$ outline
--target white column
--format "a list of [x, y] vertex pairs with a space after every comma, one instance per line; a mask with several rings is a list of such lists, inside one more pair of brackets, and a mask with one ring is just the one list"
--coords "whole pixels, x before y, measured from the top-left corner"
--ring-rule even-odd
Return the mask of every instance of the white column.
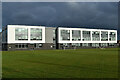
[[108, 31], [108, 41], [109, 43], [109, 39], [110, 35], [109, 37], [110, 31]]
[[72, 42], [72, 29], [70, 29], [70, 42]]
[[58, 44], [60, 42], [60, 38], [61, 38], [60, 34], [60, 30], [61, 29], [57, 28], [57, 33], [56, 31], [57, 35], [56, 41], [58, 38]]
[[115, 38], [116, 36], [116, 44], [117, 42], [117, 31], [115, 32], [116, 34]]
[[82, 29], [81, 31], [81, 41], [83, 41], [82, 38], [83, 40]]
[[100, 44], [101, 42], [101, 30], [100, 32]]
[[30, 28], [28, 28], [28, 40], [30, 43]]
[[90, 31], [90, 32], [91, 42], [92, 40], [92, 31]]
[[45, 36], [46, 36], [45, 32], [45, 28], [41, 28], [42, 30], [42, 42], [45, 43]]

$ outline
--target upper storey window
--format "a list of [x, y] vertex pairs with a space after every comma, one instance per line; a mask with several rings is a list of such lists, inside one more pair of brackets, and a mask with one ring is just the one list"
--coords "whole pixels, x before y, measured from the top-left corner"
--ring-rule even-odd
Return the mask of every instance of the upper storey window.
[[80, 41], [81, 39], [81, 31], [79, 30], [72, 30], [72, 41]]
[[100, 41], [100, 31], [92, 31], [92, 41]]
[[83, 41], [90, 41], [91, 39], [91, 35], [90, 37], [91, 32], [89, 31], [84, 31], [82, 32], [83, 36]]
[[108, 31], [101, 31], [101, 41], [108, 41]]
[[61, 39], [62, 40], [68, 40], [69, 42], [70, 38], [70, 30], [61, 30], [61, 37], [60, 35]]
[[42, 29], [38, 28], [31, 28], [30, 33], [30, 40], [42, 40]]
[[16, 28], [15, 31], [15, 40], [28, 40], [28, 29], [26, 28]]
[[110, 32], [109, 37], [110, 42], [111, 41], [115, 41], [116, 39], [116, 33], [114, 32]]

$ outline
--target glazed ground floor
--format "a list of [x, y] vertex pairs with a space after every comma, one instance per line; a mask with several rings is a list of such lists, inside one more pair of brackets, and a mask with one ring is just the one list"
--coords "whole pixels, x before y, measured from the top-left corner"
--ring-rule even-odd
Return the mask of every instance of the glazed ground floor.
[[72, 49], [87, 48], [102, 48], [113, 47], [117, 47], [117, 43], [59, 43], [55, 44], [51, 43], [23, 43], [9, 44], [4, 43], [3, 45], [2, 43], [2, 50], [5, 51], [3, 50], [7, 51], [5, 50], [9, 51], [14, 50], [38, 50], [47, 49], [45, 50], [54, 49]]
[[64, 43], [62, 44], [58, 44], [58, 49], [73, 49], [86, 48], [102, 48], [113, 47], [117, 47], [117, 43]]
[[18, 43], [16, 44], [2, 44], [2, 50], [9, 50], [7, 51], [16, 50], [35, 50], [48, 49], [55, 49], [54, 45], [51, 43], [43, 43], [45, 44], [41, 43], [30, 43], [32, 44], [28, 43]]

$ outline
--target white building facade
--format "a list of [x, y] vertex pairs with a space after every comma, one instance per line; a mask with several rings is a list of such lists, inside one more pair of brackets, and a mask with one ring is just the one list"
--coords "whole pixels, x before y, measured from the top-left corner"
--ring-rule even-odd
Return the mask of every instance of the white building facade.
[[3, 50], [26, 50], [47, 49], [65, 49], [82, 48], [87, 48], [106, 47], [115, 47], [117, 43], [117, 30], [112, 30], [94, 29], [76, 28], [56, 27], [58, 28], [54, 27], [39, 26], [35, 26], [17, 25], [7, 25], [7, 27], [3, 30], [2, 34], [3, 46], [2, 44]]
[[45, 27], [43, 26], [26, 26], [14, 25], [16, 26], [12, 25], [8, 25], [7, 28], [7, 36], [8, 34], [7, 39], [7, 43], [45, 43]]
[[59, 38], [58, 39], [58, 43], [117, 43], [117, 30], [109, 30], [95, 29], [90, 29], [76, 28], [58, 28], [58, 34]]
[[76, 28], [69, 28], [59, 27], [58, 30], [58, 42], [59, 48], [66, 48], [70, 47], [70, 48], [74, 47], [78, 47], [82, 48], [80, 47], [86, 47], [84, 48], [89, 47], [102, 47], [115, 46], [115, 45], [117, 42], [117, 30], [110, 30], [96, 29], [92, 29]]

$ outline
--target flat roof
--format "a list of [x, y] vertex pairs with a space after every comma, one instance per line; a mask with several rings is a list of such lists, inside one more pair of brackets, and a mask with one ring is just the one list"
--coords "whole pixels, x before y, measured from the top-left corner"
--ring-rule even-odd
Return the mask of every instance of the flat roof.
[[[106, 29], [100, 28], [90, 28], [86, 27], [88, 28], [84, 27], [85, 28], [81, 27], [75, 27], [63, 26], [58, 26], [54, 27], [56, 26], [51, 26], [39, 25], [9, 25], [11, 24], [7, 25], [8, 26], [31, 26], [42, 27], [55, 28], [70, 28], [83, 29], [92, 29], [96, 30], [94, 29], [99, 30], [118, 30], [116, 29], [108, 29], [104, 28]], [[2, 28], [5, 29], [5, 28], [6, 27]]]

